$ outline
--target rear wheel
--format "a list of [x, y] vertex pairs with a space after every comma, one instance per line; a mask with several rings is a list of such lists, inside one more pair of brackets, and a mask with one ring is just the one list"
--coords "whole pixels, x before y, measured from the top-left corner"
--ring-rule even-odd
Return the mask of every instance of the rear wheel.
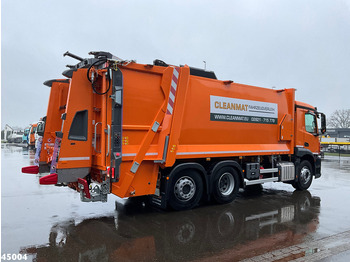
[[213, 174], [214, 175], [213, 179], [214, 183], [213, 186], [214, 186], [213, 190], [212, 195], [215, 201], [222, 204], [231, 202], [236, 198], [239, 188], [239, 181], [237, 172], [234, 168], [230, 167], [223, 167]]
[[300, 164], [297, 170], [298, 180], [298, 181], [293, 183], [293, 187], [298, 190], [305, 190], [309, 188], [312, 182], [313, 174], [311, 165], [309, 161], [305, 160], [303, 160]]
[[192, 170], [187, 170], [189, 171], [180, 172], [175, 175], [172, 180], [171, 188], [170, 193], [169, 204], [173, 209], [178, 210], [192, 209], [198, 204], [202, 196], [203, 192], [203, 182], [201, 176], [197, 172]]

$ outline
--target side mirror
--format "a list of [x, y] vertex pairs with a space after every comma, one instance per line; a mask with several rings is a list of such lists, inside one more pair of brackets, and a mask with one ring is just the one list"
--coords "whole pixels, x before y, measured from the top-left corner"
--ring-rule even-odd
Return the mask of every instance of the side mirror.
[[44, 136], [45, 124], [45, 122], [41, 122], [43, 123], [39, 123], [37, 127], [37, 131], [36, 131], [39, 136]]
[[326, 131], [326, 115], [322, 113], [321, 114], [321, 132], [323, 135]]

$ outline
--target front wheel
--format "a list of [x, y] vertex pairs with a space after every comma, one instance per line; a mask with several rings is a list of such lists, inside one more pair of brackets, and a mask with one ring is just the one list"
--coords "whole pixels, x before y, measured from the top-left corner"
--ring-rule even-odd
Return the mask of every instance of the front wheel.
[[214, 200], [218, 203], [223, 204], [231, 202], [235, 199], [239, 190], [239, 180], [237, 172], [234, 168], [230, 167], [223, 167], [213, 174], [214, 175], [213, 180], [214, 181], [213, 188], [212, 196]]
[[309, 161], [305, 160], [303, 160], [300, 164], [297, 170], [298, 179], [297, 181], [293, 183], [293, 187], [298, 190], [305, 190], [309, 188], [312, 182], [313, 174], [311, 165]]
[[203, 191], [203, 182], [201, 176], [197, 172], [192, 170], [187, 170], [189, 171], [180, 172], [174, 175], [172, 181], [169, 200], [169, 204], [173, 209], [178, 210], [182, 210], [191, 209], [195, 207], [199, 202], [202, 197]]

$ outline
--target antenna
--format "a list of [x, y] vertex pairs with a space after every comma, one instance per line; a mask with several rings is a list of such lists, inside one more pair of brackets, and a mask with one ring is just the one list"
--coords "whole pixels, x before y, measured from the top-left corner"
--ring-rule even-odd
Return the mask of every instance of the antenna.
[[204, 70], [206, 70], [206, 61], [203, 61], [204, 65]]

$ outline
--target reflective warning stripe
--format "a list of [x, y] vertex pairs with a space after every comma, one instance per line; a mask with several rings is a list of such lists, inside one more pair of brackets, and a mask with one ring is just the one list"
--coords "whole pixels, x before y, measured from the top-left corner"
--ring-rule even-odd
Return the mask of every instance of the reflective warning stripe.
[[167, 109], [167, 114], [171, 114], [170, 115], [173, 113], [173, 109], [175, 100], [176, 92], [178, 83], [179, 71], [180, 70], [179, 67], [174, 67], [172, 79], [171, 85], [168, 102]]
[[268, 153], [285, 152], [290, 152], [290, 150], [250, 150], [246, 151], [219, 151], [201, 152], [177, 152], [176, 156], [177, 155], [193, 155], [202, 154], [200, 155], [207, 154], [229, 154], [246, 153]]
[[[122, 156], [125, 157], [136, 156], [136, 153], [123, 153]], [[159, 154], [157, 153], [147, 153], [144, 155], [149, 156], [155, 156]]]
[[63, 158], [59, 158], [60, 161], [73, 161], [86, 160], [90, 160], [90, 157], [65, 157]]

